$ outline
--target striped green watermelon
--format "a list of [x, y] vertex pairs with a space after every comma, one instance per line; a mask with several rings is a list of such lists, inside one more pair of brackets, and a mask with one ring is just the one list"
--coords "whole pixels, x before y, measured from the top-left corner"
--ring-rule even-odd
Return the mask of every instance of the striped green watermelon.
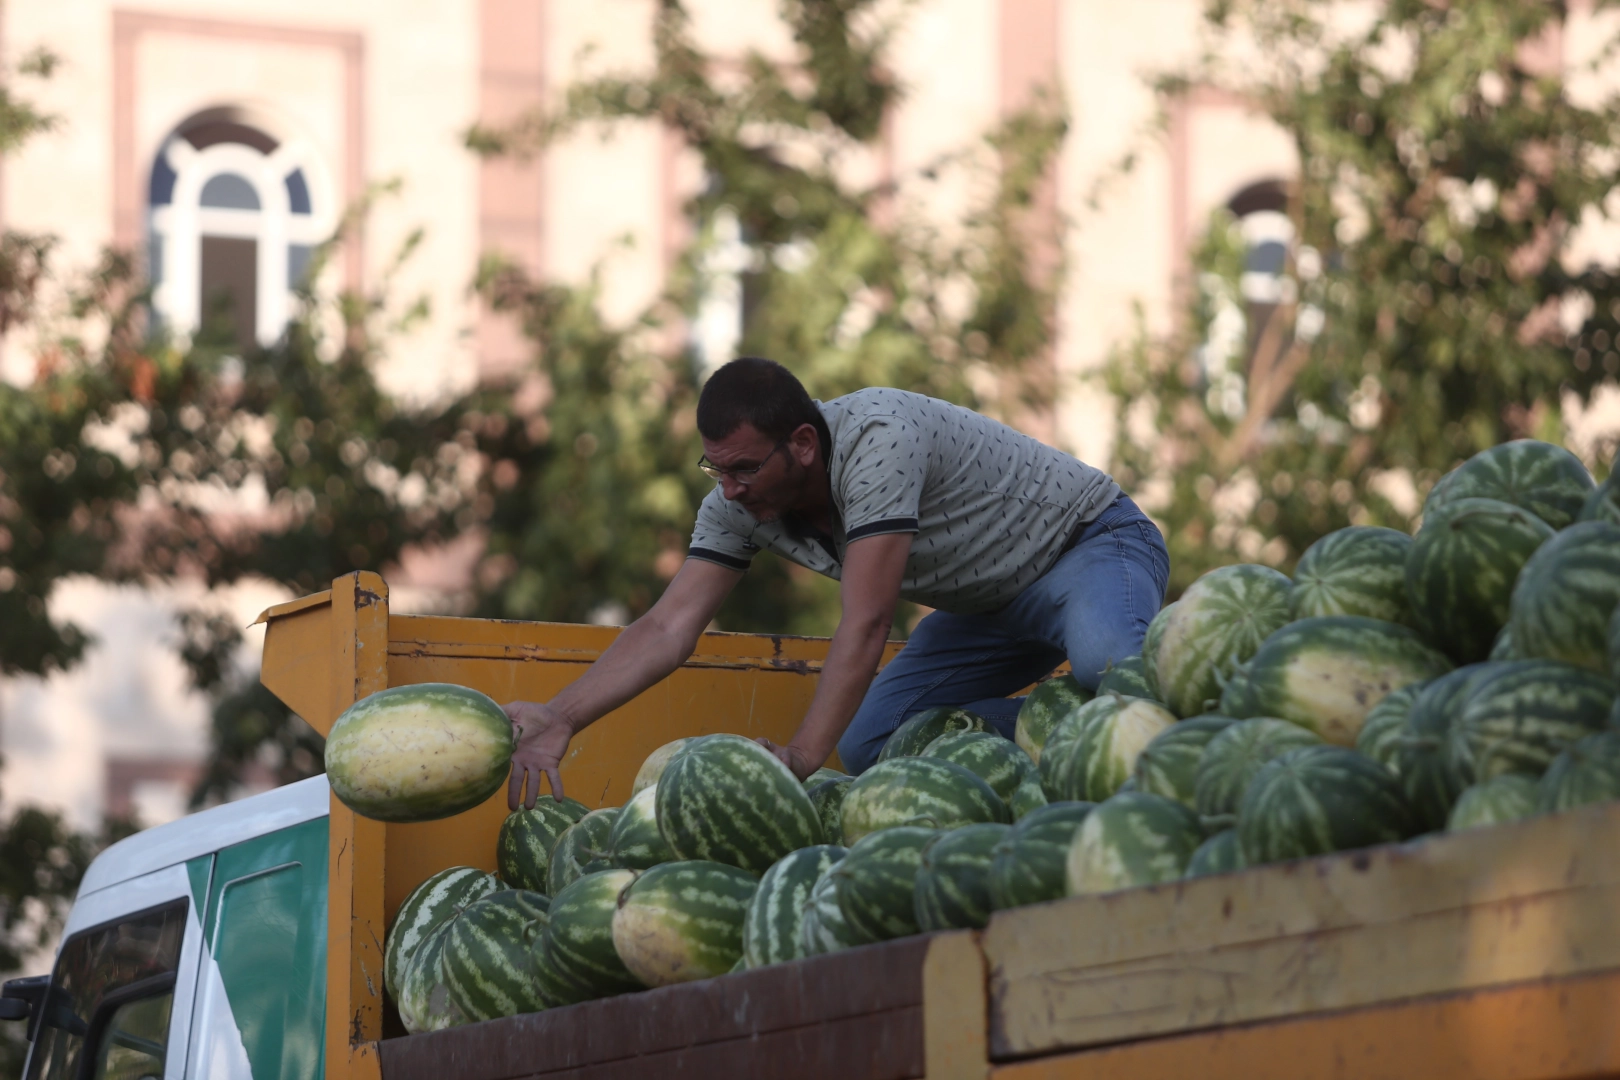
[[1537, 805], [1541, 811], [1558, 812], [1595, 802], [1620, 799], [1620, 730], [1610, 729], [1580, 739], [1560, 753], [1540, 780]]
[[1514, 504], [1532, 512], [1557, 530], [1573, 523], [1594, 487], [1594, 481], [1578, 458], [1560, 446], [1536, 440], [1515, 440], [1483, 450], [1442, 478], [1430, 493], [1423, 509], [1426, 524], [1430, 516], [1464, 498], [1482, 497]]
[[958, 764], [933, 758], [905, 757], [880, 762], [854, 780], [843, 801], [841, 816], [844, 843], [851, 846], [870, 833], [906, 824], [945, 829], [981, 822], [1010, 822], [1011, 816], [1006, 804], [985, 781]]
[[813, 885], [802, 917], [801, 936], [802, 955], [808, 957], [834, 952], [864, 943], [864, 939], [849, 926], [838, 904], [837, 889], [838, 881], [828, 870]]
[[1000, 910], [1062, 898], [1067, 894], [1066, 881], [1068, 853], [1075, 834], [1095, 804], [1083, 802], [1058, 802], [1036, 809], [1019, 821], [997, 844], [992, 856], [989, 880], [991, 910]]
[[762, 877], [747, 909], [743, 930], [743, 954], [747, 967], [754, 968], [799, 959], [804, 956], [803, 925], [812, 889], [830, 868], [842, 860], [848, 849], [839, 846], [819, 845], [792, 852], [770, 868]]
[[1450, 660], [1424, 643], [1411, 628], [1354, 615], [1304, 619], [1288, 625], [1270, 636], [1243, 668], [1242, 679], [1230, 682], [1219, 712], [1236, 718], [1275, 717], [1294, 722], [1319, 734], [1326, 742], [1352, 747], [1368, 712], [1388, 693], [1403, 686], [1435, 677], [1451, 669]]
[[1156, 666], [1156, 660], [1168, 625], [1176, 616], [1175, 611], [1179, 609], [1180, 600], [1167, 605], [1158, 612], [1150, 622], [1145, 634], [1142, 649], [1139, 655], [1142, 663], [1142, 674], [1151, 692], [1143, 696], [1153, 700], [1164, 701], [1161, 696], [1159, 678]]
[[924, 849], [939, 830], [915, 826], [899, 826], [866, 835], [851, 845], [845, 858], [828, 872], [835, 881], [837, 902], [851, 936], [861, 943], [872, 943], [917, 933], [913, 887]]
[[842, 804], [854, 779], [848, 775], [826, 779], [812, 786], [807, 786], [806, 793], [816, 811], [821, 822], [824, 839], [842, 838]]
[[1526, 658], [1520, 656], [1513, 642], [1510, 626], [1504, 625], [1497, 635], [1487, 657], [1488, 661], [1504, 661]]
[[818, 784], [828, 780], [837, 780], [841, 781], [852, 779], [849, 774], [824, 766], [816, 769], [810, 776], [806, 777], [802, 784], [807, 791]]
[[1511, 633], [1517, 650], [1524, 657], [1557, 660], [1608, 675], [1607, 634], [1609, 623], [1620, 604], [1620, 525], [1596, 521], [1574, 524], [1546, 543], [1526, 564], [1512, 595]]
[[1035, 687], [1021, 705], [1015, 725], [1015, 743], [1038, 763], [1044, 745], [1051, 730], [1062, 718], [1091, 699], [1094, 694], [1084, 688], [1072, 673], [1051, 678]]
[[1198, 814], [1216, 824], [1229, 820], [1235, 813], [1248, 784], [1263, 765], [1288, 750], [1320, 744], [1321, 740], [1314, 732], [1289, 722], [1273, 718], [1252, 718], [1234, 724], [1214, 736], [1205, 748], [1195, 775], [1194, 806]]
[[1292, 750], [1268, 762], [1254, 777], [1240, 804], [1236, 829], [1243, 862], [1250, 866], [1404, 840], [1419, 831], [1398, 780], [1386, 769], [1366, 756], [1342, 747], [1325, 745]]
[[1071, 844], [1066, 864], [1066, 887], [1069, 895], [1103, 892], [1175, 880], [1183, 875], [1189, 860], [1205, 836], [1197, 813], [1177, 802], [1144, 792], [1125, 792], [1101, 802], [1084, 818]]
[[635, 795], [621, 810], [614, 823], [609, 839], [610, 852], [609, 860], [615, 868], [642, 870], [664, 862], [674, 861], [677, 857], [659, 830], [656, 812], [657, 782]]
[[[759, 876], [739, 867], [710, 861], [690, 860], [662, 864], [645, 871], [620, 895], [618, 910], [612, 918], [612, 941], [626, 968], [646, 987], [660, 987], [727, 974], [743, 955], [743, 927], [749, 904], [759, 885]], [[671, 780], [669, 769], [658, 784], [661, 788]], [[679, 764], [679, 757], [671, 763], [671, 770]]]
[[985, 732], [950, 732], [931, 742], [921, 756], [957, 763], [984, 780], [1005, 801], [1010, 802], [1015, 791], [1025, 778], [1036, 771], [1035, 764], [1028, 754], [1014, 743], [995, 733]]
[[545, 965], [554, 976], [552, 990], [562, 995], [556, 1004], [570, 1004], [640, 989], [643, 984], [628, 970], [614, 946], [613, 924], [621, 893], [639, 876], [626, 868], [582, 875], [551, 898], [548, 929], [545, 938]]
[[1188, 806], [1195, 806], [1195, 791], [1198, 765], [1209, 742], [1218, 734], [1236, 722], [1233, 718], [1217, 714], [1204, 714], [1178, 723], [1162, 731], [1151, 740], [1137, 758], [1135, 766], [1136, 789], [1176, 800]]
[[981, 717], [963, 708], [935, 707], [917, 713], [906, 719], [887, 740], [877, 759], [882, 762], [896, 758], [920, 755], [929, 743], [943, 734], [953, 731], [989, 731], [988, 723]]
[[1205, 839], [1191, 856], [1183, 876], [1188, 879], [1234, 872], [1245, 868], [1236, 828], [1226, 828]]
[[1114, 662], [1102, 675], [1098, 684], [1096, 696], [1112, 693], [1152, 700], [1157, 700], [1154, 687], [1148, 680], [1143, 659], [1140, 654]]
[[1607, 631], [1607, 645], [1610, 673], [1617, 683], [1620, 684], [1620, 605], [1611, 617]]
[[541, 935], [534, 948], [534, 982], [538, 997], [546, 1008], [553, 1008], [589, 1000], [599, 996], [567, 978], [561, 972], [556, 960], [548, 925], [547, 932]]
[[388, 822], [418, 822], [446, 818], [478, 806], [506, 785], [514, 745], [512, 723], [498, 704], [480, 692], [451, 684], [429, 683], [388, 688], [353, 704], [336, 719], [325, 743], [325, 768], [334, 794], [357, 815]]
[[1395, 738], [1397, 767], [1395, 771], [1420, 827], [1426, 831], [1444, 828], [1452, 807], [1467, 782], [1457, 771], [1448, 748], [1450, 730], [1472, 683], [1500, 666], [1494, 662], [1464, 666], [1428, 682], [1417, 694], [1408, 710], [1402, 732]]
[[1100, 801], [1119, 791], [1135, 768], [1137, 757], [1153, 738], [1176, 723], [1176, 717], [1160, 703], [1112, 694], [1094, 699], [1062, 722], [1052, 734], [1039, 769], [1044, 790], [1050, 800]]
[[1537, 779], [1519, 774], [1508, 773], [1472, 785], [1463, 790], [1453, 806], [1446, 825], [1448, 832], [1523, 820], [1536, 812], [1538, 789]]
[[792, 850], [824, 842], [821, 819], [797, 777], [770, 751], [753, 740], [731, 734], [713, 734], [693, 740], [670, 761], [656, 787], [656, 816], [659, 830], [679, 859], [714, 861], [738, 867], [759, 875]]
[[1167, 621], [1151, 662], [1157, 699], [1165, 703], [1176, 716], [1187, 717], [1213, 710], [1220, 700], [1224, 684], [1235, 668], [1254, 654], [1264, 640], [1289, 621], [1290, 578], [1271, 568], [1250, 563], [1210, 570], [1185, 591]]
[[1008, 802], [1014, 821], [1019, 821], [1035, 810], [1049, 804], [1037, 769], [1028, 773], [1015, 790]]
[[1419, 692], [1428, 685], [1426, 681], [1407, 685], [1391, 692], [1369, 711], [1356, 740], [1355, 749], [1383, 765], [1395, 774], [1399, 774], [1399, 741], [1406, 731], [1406, 719]]
[[1511, 596], [1521, 571], [1539, 547], [1554, 536], [1553, 528], [1526, 509], [1499, 501], [1484, 499], [1459, 499], [1427, 516], [1409, 554], [1406, 574], [1407, 590], [1419, 630], [1437, 646], [1461, 663], [1483, 660], [1489, 655], [1499, 630], [1508, 622]]
[[1617, 459], [1608, 478], [1591, 493], [1583, 506], [1579, 517], [1580, 521], [1601, 521], [1620, 526], [1620, 459]]
[[549, 795], [541, 795], [533, 809], [520, 809], [508, 815], [498, 832], [496, 850], [498, 875], [510, 887], [544, 893], [548, 891], [548, 874], [551, 854], [563, 832], [589, 812], [585, 806], [569, 798], [559, 802]]
[[471, 1022], [450, 999], [447, 985], [443, 977], [441, 960], [450, 929], [460, 916], [458, 912], [426, 935], [401, 970], [396, 1004], [403, 1025], [410, 1034], [440, 1030]]
[[926, 846], [914, 882], [914, 905], [917, 924], [921, 931], [982, 928], [987, 924], [991, 910], [989, 878], [993, 849], [1012, 827], [1004, 824], [977, 824], [941, 833]]
[[426, 879], [407, 896], [387, 933], [385, 944], [384, 983], [388, 995], [397, 1002], [400, 996], [400, 981], [406, 964], [427, 936], [473, 902], [501, 889], [501, 883], [494, 875], [472, 867], [458, 866], [441, 871]]
[[643, 790], [656, 784], [670, 761], [691, 740], [688, 738], [678, 738], [657, 748], [644, 760], [633, 781], [631, 793], [632, 798]]
[[510, 888], [475, 901], [449, 926], [441, 959], [441, 971], [449, 998], [463, 1015], [474, 1022], [537, 1011], [547, 1007], [538, 982], [536, 948], [548, 928], [548, 899], [538, 892]]
[[1550, 660], [1523, 660], [1490, 665], [1492, 669], [1470, 684], [1447, 735], [1446, 753], [1453, 772], [1466, 784], [1512, 772], [1539, 777], [1568, 745], [1604, 727], [1616, 695], [1615, 684], [1605, 676]]
[[620, 813], [620, 808], [613, 807], [590, 811], [563, 832], [552, 852], [548, 867], [547, 894], [552, 896], [585, 872], [583, 868], [593, 860], [605, 860], [612, 852], [611, 839], [612, 829]]
[[1327, 534], [1311, 545], [1300, 558], [1293, 576], [1294, 586], [1290, 594], [1290, 610], [1292, 619], [1339, 615], [1355, 615], [1410, 625], [1413, 617], [1406, 591], [1406, 563], [1413, 538], [1394, 529], [1366, 526], [1350, 526]]

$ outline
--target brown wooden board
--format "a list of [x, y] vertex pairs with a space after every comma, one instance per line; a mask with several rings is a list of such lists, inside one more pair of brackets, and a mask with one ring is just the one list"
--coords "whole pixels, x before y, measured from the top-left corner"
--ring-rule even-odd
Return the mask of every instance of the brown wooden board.
[[380, 1045], [383, 1080], [515, 1080], [544, 1077], [548, 1080], [616, 1080], [633, 1077], [698, 1077], [767, 1076], [784, 1080], [837, 1077], [841, 1080], [904, 1080], [924, 1076], [922, 968], [932, 937], [921, 936], [718, 978], [426, 1034], [384, 1040]]
[[997, 914], [982, 938], [990, 973], [990, 1056], [1002, 1060], [1191, 1031], [1620, 968], [1620, 802], [1517, 823], [1163, 886], [1071, 899]]

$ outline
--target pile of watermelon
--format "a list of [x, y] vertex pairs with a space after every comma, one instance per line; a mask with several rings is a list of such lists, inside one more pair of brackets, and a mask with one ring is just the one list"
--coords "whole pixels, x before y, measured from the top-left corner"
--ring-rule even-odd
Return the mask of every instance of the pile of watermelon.
[[[647, 758], [625, 807], [594, 810], [548, 797], [508, 818], [499, 835], [495, 875], [463, 866], [440, 872], [410, 894], [387, 936], [386, 985], [408, 1030], [421, 1031], [723, 974], [932, 930], [985, 926], [994, 910], [1198, 876], [1503, 822], [1620, 796], [1620, 478], [1598, 487], [1576, 458], [1554, 445], [1523, 440], [1484, 451], [1443, 478], [1429, 496], [1417, 536], [1356, 526], [1324, 536], [1303, 555], [1292, 578], [1262, 565], [1227, 566], [1204, 575], [1150, 623], [1142, 653], [1111, 666], [1092, 694], [1070, 674], [1043, 681], [1024, 701], [1013, 742], [964, 709], [932, 709], [909, 718], [892, 736], [874, 767], [856, 779], [825, 768], [801, 783], [760, 745], [726, 733], [676, 741]], [[470, 769], [466, 783], [483, 793], [488, 778]]]

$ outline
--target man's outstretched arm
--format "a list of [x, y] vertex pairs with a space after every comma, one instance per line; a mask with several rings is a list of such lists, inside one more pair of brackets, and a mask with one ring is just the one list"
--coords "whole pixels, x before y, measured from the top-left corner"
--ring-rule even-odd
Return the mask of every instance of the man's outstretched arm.
[[828, 651], [814, 698], [797, 732], [786, 746], [780, 747], [761, 739], [802, 780], [828, 759], [857, 711], [875, 674], [887, 640], [914, 533], [872, 536], [851, 543], [846, 550], [841, 583], [842, 614]]
[[532, 809], [539, 794], [539, 778], [545, 774], [554, 797], [563, 797], [559, 767], [572, 735], [668, 676], [692, 654], [699, 637], [743, 574], [739, 571], [690, 557], [652, 608], [626, 628], [587, 671], [548, 702], [515, 701], [503, 706], [519, 735], [509, 783], [509, 807], [515, 810], [520, 802]]

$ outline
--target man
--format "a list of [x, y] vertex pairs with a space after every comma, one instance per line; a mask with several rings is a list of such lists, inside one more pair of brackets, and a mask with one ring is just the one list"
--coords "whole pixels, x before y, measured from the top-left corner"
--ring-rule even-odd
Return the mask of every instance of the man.
[[[858, 775], [872, 764], [886, 739], [907, 716], [934, 705], [966, 706], [1011, 738], [1020, 701], [1005, 696], [1045, 675], [1067, 657], [1079, 682], [1092, 688], [1110, 662], [1135, 654], [1167, 588], [1168, 555], [1160, 532], [1106, 474], [991, 419], [942, 401], [894, 389], [871, 387], [825, 403], [814, 402], [791, 372], [767, 359], [743, 358], [723, 366], [706, 382], [696, 412], [704, 454], [698, 466], [719, 482], [699, 510], [687, 559], [657, 603], [624, 631], [585, 674], [547, 703], [516, 701], [504, 707], [519, 731], [508, 798], [514, 809], [525, 791], [532, 807], [541, 773], [560, 796], [558, 766], [574, 733], [666, 677], [691, 655], [702, 632], [762, 547], [841, 582], [842, 611], [812, 703], [793, 739], [783, 747], [762, 740], [801, 780], [827, 760], [836, 745], [845, 768]], [[873, 679], [901, 597], [936, 609], [920, 621], [904, 649]]]

